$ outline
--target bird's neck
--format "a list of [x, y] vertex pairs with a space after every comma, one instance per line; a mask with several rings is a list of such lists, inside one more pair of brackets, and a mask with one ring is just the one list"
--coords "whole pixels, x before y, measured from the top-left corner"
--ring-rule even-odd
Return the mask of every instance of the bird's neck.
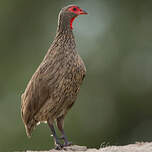
[[67, 15], [60, 14], [58, 20], [58, 25], [57, 32], [61, 32], [64, 33], [62, 32], [70, 34], [72, 33], [73, 35], [72, 28], [72, 23], [74, 19], [74, 17]]
[[67, 50], [74, 50], [76, 46], [75, 41], [75, 39], [72, 31], [64, 30], [57, 30], [56, 37], [55, 36], [55, 41], [54, 41], [56, 44], [65, 48], [67, 48]]
[[58, 44], [59, 41], [59, 44], [65, 45], [69, 47], [72, 47], [72, 49], [75, 49], [75, 41], [72, 29], [70, 23], [70, 19], [67, 15], [67, 18], [66, 16], [62, 17], [64, 16], [60, 16], [58, 21], [58, 25], [56, 35], [55, 40]]

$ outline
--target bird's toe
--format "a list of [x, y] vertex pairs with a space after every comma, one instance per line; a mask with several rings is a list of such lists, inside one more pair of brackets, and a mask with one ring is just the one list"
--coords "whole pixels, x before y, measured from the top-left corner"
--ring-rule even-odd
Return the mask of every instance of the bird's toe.
[[56, 144], [55, 147], [56, 150], [61, 150], [63, 148], [63, 144]]
[[72, 144], [71, 140], [70, 143], [68, 140], [65, 144], [64, 142], [64, 146], [63, 144], [64, 147], [71, 146]]

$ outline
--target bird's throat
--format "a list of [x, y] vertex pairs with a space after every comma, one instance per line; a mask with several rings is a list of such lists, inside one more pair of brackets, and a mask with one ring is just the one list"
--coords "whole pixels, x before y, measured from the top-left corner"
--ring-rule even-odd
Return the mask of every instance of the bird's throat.
[[73, 17], [70, 21], [70, 28], [73, 29], [73, 25], [72, 27], [73, 22], [76, 17]]

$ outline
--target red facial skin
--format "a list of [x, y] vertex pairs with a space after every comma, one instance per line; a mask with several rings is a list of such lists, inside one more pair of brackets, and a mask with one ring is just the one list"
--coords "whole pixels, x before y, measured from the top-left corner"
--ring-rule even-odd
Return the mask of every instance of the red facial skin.
[[69, 8], [68, 11], [73, 13], [77, 15], [77, 16], [72, 18], [70, 21], [70, 25], [71, 29], [73, 29], [72, 24], [75, 18], [79, 15], [87, 15], [88, 13], [84, 10], [83, 10], [76, 6], [73, 6]]

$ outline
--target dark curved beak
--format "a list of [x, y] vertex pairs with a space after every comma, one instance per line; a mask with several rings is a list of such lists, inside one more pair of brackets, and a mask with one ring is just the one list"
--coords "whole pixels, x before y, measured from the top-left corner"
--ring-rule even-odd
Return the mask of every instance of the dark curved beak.
[[89, 14], [84, 10], [80, 9], [80, 10], [79, 14], [82, 15], [84, 14], [85, 15]]

